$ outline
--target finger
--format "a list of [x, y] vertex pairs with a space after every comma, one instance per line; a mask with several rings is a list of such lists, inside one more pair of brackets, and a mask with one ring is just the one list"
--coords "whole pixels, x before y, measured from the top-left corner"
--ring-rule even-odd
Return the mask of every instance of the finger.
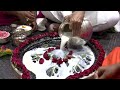
[[37, 30], [37, 25], [34, 21], [31, 26], [32, 26], [32, 30]]
[[106, 73], [104, 73], [97, 79], [108, 79]]
[[98, 79], [105, 79], [105, 68], [103, 67], [100, 67], [100, 69], [99, 67], [97, 71]]
[[72, 18], [70, 18], [69, 23], [69, 29], [71, 29], [73, 34], [76, 32], [73, 30], [73, 22]]
[[55, 30], [53, 31], [58, 31], [58, 29], [60, 25], [61, 24], [56, 24], [55, 22], [53, 29]]
[[75, 31], [73, 29], [73, 23], [71, 22], [70, 21], [69, 28], [70, 29], [72, 30], [72, 34], [75, 35]]
[[78, 20], [77, 27], [78, 31], [79, 30], [81, 29], [82, 21], [80, 20]]
[[73, 27], [71, 27], [73, 31], [73, 35], [76, 36], [78, 34], [77, 27], [77, 23], [73, 21], [72, 20], [72, 25], [71, 26]]
[[96, 71], [94, 75], [94, 79], [98, 79], [98, 71]]
[[105, 67], [100, 67], [100, 69], [99, 67], [97, 71], [98, 77], [102, 76], [102, 75], [105, 71]]
[[99, 79], [106, 79], [105, 76], [106, 75], [103, 75], [98, 78]]
[[70, 15], [66, 16], [65, 15], [65, 20], [66, 22], [70, 22]]
[[75, 30], [76, 33], [77, 29], [77, 23], [74, 19], [73, 24], [73, 25], [72, 29]]
[[77, 20], [76, 22], [76, 27], [75, 25], [76, 35], [79, 36], [80, 34], [80, 29], [81, 27], [79, 22]]
[[55, 31], [54, 30], [54, 24], [50, 24], [48, 27], [48, 30], [51, 32]]
[[72, 29], [72, 23], [69, 23], [69, 29], [73, 30]]
[[28, 11], [28, 12], [31, 16], [35, 16], [35, 13], [32, 11]]
[[77, 36], [78, 36], [79, 32], [77, 28], [77, 23], [74, 23], [73, 25], [74, 35]]
[[27, 13], [26, 11], [25, 17], [29, 18], [30, 20], [34, 20], [35, 19], [35, 15], [32, 13], [28, 11]]

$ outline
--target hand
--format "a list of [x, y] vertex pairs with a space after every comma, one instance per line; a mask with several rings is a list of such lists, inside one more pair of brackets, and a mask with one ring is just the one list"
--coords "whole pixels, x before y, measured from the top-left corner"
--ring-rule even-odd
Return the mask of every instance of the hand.
[[51, 24], [49, 24], [48, 29], [50, 32], [54, 32], [53, 31], [57, 32], [60, 25], [61, 24], [53, 23]]
[[28, 20], [26, 19], [28, 19], [32, 22], [35, 21], [36, 16], [35, 18], [36, 15], [32, 12], [30, 11], [16, 11], [16, 16], [22, 21], [24, 19]]
[[104, 67], [100, 67], [95, 74], [95, 78], [98, 79], [113, 79], [118, 78], [119, 75], [120, 77], [120, 64], [116, 64], [112, 65]]
[[65, 17], [66, 21], [68, 21], [70, 24], [70, 29], [74, 30], [73, 31], [73, 35], [79, 35], [79, 32], [81, 31], [79, 31], [81, 27], [83, 20], [84, 16], [84, 12], [82, 11], [74, 11], [76, 12], [72, 12], [74, 13], [70, 15]]
[[34, 20], [34, 22], [30, 23], [30, 26], [33, 28], [31, 29], [35, 31], [36, 29], [37, 31], [38, 26], [37, 28], [37, 24]]

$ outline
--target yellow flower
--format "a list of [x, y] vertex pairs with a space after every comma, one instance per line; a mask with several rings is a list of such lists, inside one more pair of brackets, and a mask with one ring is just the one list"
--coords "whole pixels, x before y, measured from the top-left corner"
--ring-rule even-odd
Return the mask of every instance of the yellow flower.
[[0, 47], [0, 52], [4, 52], [3, 51]]
[[12, 52], [12, 50], [10, 49], [6, 49], [5, 52], [9, 54], [13, 53]]

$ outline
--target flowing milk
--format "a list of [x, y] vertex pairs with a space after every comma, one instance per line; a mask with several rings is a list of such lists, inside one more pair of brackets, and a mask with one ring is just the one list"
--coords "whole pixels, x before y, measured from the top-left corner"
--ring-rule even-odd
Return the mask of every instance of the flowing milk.
[[66, 43], [72, 35], [70, 32], [68, 32], [63, 35], [61, 35], [61, 42], [60, 49], [63, 50]]

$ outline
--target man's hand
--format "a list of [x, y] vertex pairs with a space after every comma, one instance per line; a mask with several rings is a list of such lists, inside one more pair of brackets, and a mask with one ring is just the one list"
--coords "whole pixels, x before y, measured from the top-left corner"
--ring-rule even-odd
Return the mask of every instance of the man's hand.
[[95, 78], [98, 79], [114, 79], [120, 77], [120, 64], [116, 64], [112, 65], [104, 67], [100, 67], [95, 74]]
[[33, 31], [37, 30], [38, 27], [36, 22], [34, 22], [36, 21], [32, 22], [30, 26], [32, 27], [32, 30], [35, 30]]
[[34, 13], [30, 11], [16, 11], [16, 15], [20, 20], [24, 19], [22, 18], [29, 19], [32, 23], [35, 19], [36, 18]]
[[70, 23], [70, 29], [74, 30], [73, 31], [73, 35], [78, 35], [80, 31], [81, 26], [83, 21], [85, 12], [83, 11], [77, 11], [73, 12], [71, 15], [64, 17], [66, 18], [64, 19]]
[[54, 23], [50, 24], [49, 24], [48, 28], [49, 32], [54, 32], [52, 31], [58, 32], [58, 31], [60, 24]]

